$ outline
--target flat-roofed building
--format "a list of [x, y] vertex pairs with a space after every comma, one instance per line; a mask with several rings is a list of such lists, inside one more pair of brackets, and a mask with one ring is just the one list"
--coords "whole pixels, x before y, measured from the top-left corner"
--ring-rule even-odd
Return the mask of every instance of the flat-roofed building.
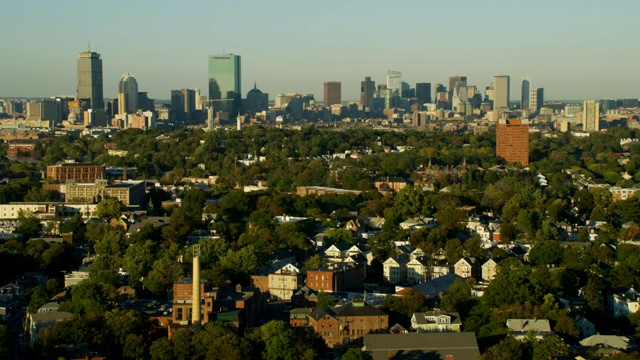
[[68, 180], [73, 180], [77, 182], [93, 182], [98, 179], [104, 179], [106, 168], [104, 165], [99, 165], [91, 163], [62, 163], [47, 166], [46, 171], [46, 178], [55, 181], [64, 182]]
[[520, 163], [524, 166], [529, 165], [529, 129], [528, 120], [512, 119], [500, 119], [497, 125], [496, 136], [496, 155], [509, 163]]

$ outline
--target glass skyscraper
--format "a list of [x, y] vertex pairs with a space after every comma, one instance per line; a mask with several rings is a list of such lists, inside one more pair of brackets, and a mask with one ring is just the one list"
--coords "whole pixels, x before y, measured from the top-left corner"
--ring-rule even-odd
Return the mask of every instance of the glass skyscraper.
[[208, 62], [209, 78], [209, 96], [210, 104], [215, 112], [222, 113], [226, 113], [227, 119], [237, 116], [240, 107], [241, 99], [241, 63], [239, 55], [227, 54], [215, 55], [209, 56]]

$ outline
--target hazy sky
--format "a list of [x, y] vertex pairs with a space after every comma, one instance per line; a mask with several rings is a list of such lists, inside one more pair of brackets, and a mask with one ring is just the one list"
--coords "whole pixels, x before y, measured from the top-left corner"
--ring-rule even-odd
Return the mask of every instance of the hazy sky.
[[401, 71], [403, 80], [413, 85], [417, 82], [448, 83], [448, 76], [467, 75], [469, 84], [483, 90], [496, 74], [511, 75], [511, 99], [519, 99], [521, 77], [531, 75], [534, 87], [545, 87], [545, 99], [638, 98], [640, 51], [638, 44], [640, 0], [536, 0], [472, 1], [452, 0], [380, 1], [232, 0], [224, 1], [112, 0], [108, 1], [34, 0], [0, 0], [0, 97], [23, 96], [33, 97], [75, 94], [77, 80], [76, 61], [78, 53], [86, 50], [90, 40], [91, 49], [100, 53], [103, 61], [104, 96], [116, 97], [118, 81], [123, 73], [130, 72], [137, 78], [140, 91], [148, 91], [151, 98], [169, 99], [171, 89], [198, 88], [207, 94], [207, 56], [224, 52], [242, 56], [242, 92], [244, 97], [254, 82], [273, 99], [278, 92], [309, 92], [322, 101], [324, 81], [342, 81], [342, 100], [359, 99], [359, 82], [369, 75], [377, 83], [385, 83], [387, 70]]

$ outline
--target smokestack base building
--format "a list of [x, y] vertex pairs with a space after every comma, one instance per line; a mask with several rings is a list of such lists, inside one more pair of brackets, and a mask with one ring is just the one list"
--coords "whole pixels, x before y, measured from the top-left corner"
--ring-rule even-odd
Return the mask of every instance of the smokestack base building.
[[496, 129], [496, 156], [503, 159], [508, 163], [519, 163], [526, 167], [529, 163], [529, 129], [528, 120], [512, 119], [499, 119]]

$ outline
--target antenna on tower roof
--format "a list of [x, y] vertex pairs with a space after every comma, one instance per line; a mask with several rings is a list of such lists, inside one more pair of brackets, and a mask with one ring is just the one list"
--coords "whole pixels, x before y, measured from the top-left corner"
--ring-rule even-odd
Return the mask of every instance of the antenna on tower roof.
[[88, 40], [88, 51], [90, 52], [91, 51], [90, 44], [90, 40]]

